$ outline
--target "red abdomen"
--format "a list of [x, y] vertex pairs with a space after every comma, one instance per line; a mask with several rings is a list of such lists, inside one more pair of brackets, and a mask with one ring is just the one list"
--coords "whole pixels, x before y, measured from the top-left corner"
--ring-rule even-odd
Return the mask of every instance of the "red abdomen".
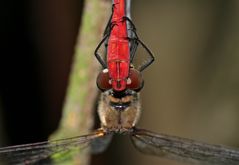
[[130, 61], [130, 57], [129, 42], [127, 38], [127, 29], [126, 20], [122, 20], [125, 15], [125, 0], [114, 0], [114, 8], [111, 22], [113, 26], [108, 42], [107, 59], [107, 63], [109, 71], [109, 75], [111, 79], [112, 83], [112, 88], [117, 91], [121, 91], [125, 89], [126, 87], [126, 82], [129, 72]]

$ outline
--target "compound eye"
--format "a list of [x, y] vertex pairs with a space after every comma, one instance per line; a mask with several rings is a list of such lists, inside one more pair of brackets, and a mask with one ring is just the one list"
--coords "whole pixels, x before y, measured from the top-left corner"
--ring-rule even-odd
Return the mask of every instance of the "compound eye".
[[96, 83], [99, 89], [103, 91], [105, 91], [111, 89], [112, 87], [111, 81], [109, 76], [108, 69], [105, 69], [99, 73], [97, 79]]
[[143, 87], [144, 83], [141, 73], [137, 70], [133, 68], [130, 68], [129, 72], [129, 76], [127, 80], [127, 88], [128, 88], [135, 91], [140, 91]]

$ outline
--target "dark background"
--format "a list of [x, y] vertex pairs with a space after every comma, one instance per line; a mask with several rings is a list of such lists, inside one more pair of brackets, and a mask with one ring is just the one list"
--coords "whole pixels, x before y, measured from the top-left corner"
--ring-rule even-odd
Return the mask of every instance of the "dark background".
[[1, 86], [1, 93], [0, 97], [1, 109], [1, 120], [4, 125], [5, 137], [6, 144], [20, 144], [29, 142], [46, 140], [48, 136], [57, 126], [61, 115], [61, 111], [67, 84], [70, 67], [80, 23], [83, 6], [84, 1], [70, 0], [72, 1], [62, 0], [58, 1], [50, 0], [40, 0], [32, 1], [28, 0], [16, 1], [13, 0], [9, 1], [4, 0], [1, 11], [2, 20], [1, 51]]
[[[144, 72], [145, 86], [142, 92], [142, 102], [143, 112], [139, 125], [150, 130], [199, 140], [207, 142], [235, 146], [239, 146], [239, 132], [238, 128], [239, 122], [239, 69], [238, 65], [239, 61], [239, 1], [235, 0], [204, 0], [200, 1], [194, 0], [147, 0], [133, 0], [132, 9], [132, 18], [135, 23], [140, 37], [150, 48], [154, 53], [157, 61]], [[57, 126], [61, 113], [73, 51], [80, 24], [83, 1], [69, 0], [55, 1], [51, 0], [25, 1], [8, 1], [4, 0], [1, 11], [3, 26], [1, 41], [2, 48], [0, 61], [1, 71], [0, 119], [1, 123], [0, 130], [2, 143], [11, 144], [21, 144], [27, 142], [46, 140], [48, 136]], [[112, 157], [95, 158], [98, 160], [108, 160], [109, 163], [130, 164], [180, 164], [175, 162], [162, 160], [149, 156], [145, 156], [139, 153], [130, 145], [127, 136], [114, 141], [108, 152]]]

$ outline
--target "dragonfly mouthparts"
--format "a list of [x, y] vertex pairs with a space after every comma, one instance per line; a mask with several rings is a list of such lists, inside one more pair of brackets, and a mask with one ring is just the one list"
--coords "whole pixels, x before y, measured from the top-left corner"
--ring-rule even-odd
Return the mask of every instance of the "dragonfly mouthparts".
[[128, 102], [122, 102], [120, 103], [110, 102], [110, 106], [114, 107], [115, 109], [115, 110], [119, 111], [123, 111], [124, 110], [130, 106], [131, 102], [130, 101]]

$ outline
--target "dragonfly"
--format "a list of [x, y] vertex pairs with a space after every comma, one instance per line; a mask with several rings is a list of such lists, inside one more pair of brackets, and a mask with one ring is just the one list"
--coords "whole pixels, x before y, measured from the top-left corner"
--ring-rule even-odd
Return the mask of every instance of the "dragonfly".
[[[130, 18], [129, 6], [130, 0], [113, 0], [112, 14], [110, 18], [104, 33], [104, 37], [97, 47], [95, 51], [95, 55], [97, 59], [103, 68], [102, 72], [98, 75], [97, 82], [97, 86], [103, 91], [113, 89], [115, 94], [120, 94], [129, 89], [136, 91], [140, 91], [143, 87], [143, 80], [141, 74], [142, 71], [146, 68], [154, 61], [154, 57], [152, 53], [148, 47], [140, 40], [136, 32], [135, 26]], [[137, 48], [139, 44], [145, 49], [149, 58], [138, 68], [140, 69], [135, 69], [133, 63]], [[102, 45], [105, 45], [106, 53], [106, 63], [98, 51]]]
[[[225, 165], [239, 165], [239, 149], [218, 145], [208, 144], [189, 139], [159, 133], [155, 133], [148, 130], [137, 128], [136, 126], [141, 114], [140, 95], [140, 91], [143, 87], [144, 83], [141, 72], [151, 64], [154, 60], [152, 52], [147, 47], [139, 38], [136, 32], [136, 29], [129, 15], [129, 0], [113, 0], [112, 10], [112, 14], [106, 27], [103, 38], [95, 50], [95, 54], [103, 68], [99, 74], [96, 81], [98, 87], [102, 91], [98, 106], [98, 113], [101, 123], [101, 127], [89, 134], [76, 137], [58, 140], [48, 141], [5, 147], [0, 148], [0, 160], [4, 160], [10, 164], [18, 164], [22, 165], [29, 164], [34, 164], [42, 160], [60, 153], [64, 156], [65, 153], [75, 149], [84, 149], [90, 147], [92, 153], [100, 153], [106, 150], [114, 134], [119, 134], [128, 135], [136, 149], [143, 153], [170, 159], [187, 162], [192, 164]], [[149, 55], [149, 59], [139, 67], [139, 69], [134, 68], [133, 62], [138, 44], [141, 45]], [[105, 54], [106, 58], [102, 58], [98, 51], [102, 45], [106, 49]]]

